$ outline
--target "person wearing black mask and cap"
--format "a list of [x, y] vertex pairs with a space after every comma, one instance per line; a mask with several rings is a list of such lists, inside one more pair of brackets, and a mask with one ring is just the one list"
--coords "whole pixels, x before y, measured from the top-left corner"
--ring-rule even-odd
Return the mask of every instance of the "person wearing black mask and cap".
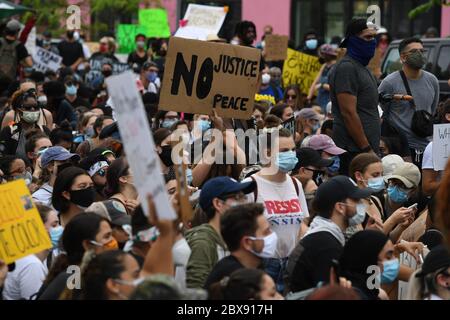
[[66, 33], [66, 40], [61, 41], [58, 45], [58, 49], [62, 58], [63, 58], [62, 63], [63, 67], [70, 67], [73, 71], [77, 70], [79, 64], [83, 62], [84, 56], [83, 47], [79, 42], [75, 40], [74, 35], [74, 30], [68, 30]]
[[347, 53], [335, 66], [330, 72], [329, 78], [330, 92], [330, 98], [333, 106], [332, 111], [334, 116], [333, 139], [337, 146], [349, 151], [341, 156], [340, 174], [348, 174], [348, 168], [351, 161], [357, 154], [365, 152], [373, 152], [378, 153], [380, 138], [381, 126], [378, 108], [378, 91], [376, 79], [366, 66], [374, 55], [376, 46], [376, 30], [373, 24], [367, 23], [366, 19], [354, 19], [348, 24], [345, 38], [340, 47], [347, 47]]
[[0, 37], [0, 78], [5, 78], [11, 81], [16, 80], [18, 66], [20, 62], [20, 64], [25, 67], [32, 67], [33, 63], [32, 59], [28, 52], [26, 48], [22, 43], [18, 41], [18, 37], [21, 26], [17, 20], [12, 19], [6, 24], [5, 33], [4, 37]]

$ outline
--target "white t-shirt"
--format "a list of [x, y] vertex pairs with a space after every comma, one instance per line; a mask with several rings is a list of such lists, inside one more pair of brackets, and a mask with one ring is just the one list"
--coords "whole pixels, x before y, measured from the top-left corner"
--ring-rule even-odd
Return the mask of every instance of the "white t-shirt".
[[[288, 257], [297, 244], [297, 238], [301, 223], [304, 218], [309, 216], [307, 204], [301, 183], [295, 178], [298, 188], [299, 192], [298, 196], [293, 181], [287, 174], [285, 181], [281, 183], [271, 182], [257, 175], [252, 175], [257, 184], [257, 200], [254, 199], [254, 193], [248, 194], [249, 202], [256, 202], [264, 204], [265, 208], [264, 214], [271, 225], [272, 231], [276, 233], [278, 237], [277, 249], [274, 258], [283, 258]], [[251, 178], [248, 178], [243, 181], [246, 182], [251, 181]]]
[[37, 202], [39, 202], [50, 207], [52, 207], [52, 197], [53, 187], [51, 186], [47, 183], [43, 185], [36, 191], [32, 194], [32, 199]]
[[[429, 169], [434, 170], [433, 157], [433, 142], [430, 142], [425, 149], [423, 155], [422, 165], [422, 169]], [[439, 172], [439, 179], [441, 179], [443, 171], [436, 171]]]
[[33, 254], [15, 261], [15, 270], [11, 272], [8, 272], [5, 282], [3, 292], [3, 299], [8, 300], [17, 300], [24, 299], [28, 300], [33, 295], [38, 292], [48, 273], [47, 266], [38, 258]]
[[173, 259], [175, 267], [175, 280], [182, 288], [186, 288], [186, 269], [187, 265], [191, 252], [191, 250], [185, 238], [182, 238], [175, 243], [172, 249]]

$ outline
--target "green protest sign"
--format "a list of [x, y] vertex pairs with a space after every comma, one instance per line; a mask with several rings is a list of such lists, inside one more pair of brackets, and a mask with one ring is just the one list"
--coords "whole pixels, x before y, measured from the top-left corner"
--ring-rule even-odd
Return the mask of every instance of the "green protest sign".
[[135, 44], [135, 36], [138, 34], [146, 34], [146, 28], [140, 25], [124, 24], [119, 24], [117, 31], [117, 37], [119, 45], [119, 53], [131, 53], [136, 49]]
[[146, 28], [146, 33], [145, 33], [147, 37], [166, 38], [170, 37], [170, 30], [168, 20], [167, 11], [164, 9], [140, 9], [139, 12], [139, 24]]

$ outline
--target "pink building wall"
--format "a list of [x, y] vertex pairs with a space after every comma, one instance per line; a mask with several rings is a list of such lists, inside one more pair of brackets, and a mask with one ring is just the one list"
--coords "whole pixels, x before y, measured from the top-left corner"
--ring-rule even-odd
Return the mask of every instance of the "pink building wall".
[[272, 25], [273, 27], [274, 34], [285, 35], [290, 35], [291, 0], [242, 0], [242, 19], [252, 21], [255, 23], [257, 30], [257, 41], [260, 41], [263, 34], [263, 29], [265, 25]]
[[448, 6], [444, 6], [442, 7], [441, 26], [441, 37], [445, 37], [450, 36], [450, 7]]

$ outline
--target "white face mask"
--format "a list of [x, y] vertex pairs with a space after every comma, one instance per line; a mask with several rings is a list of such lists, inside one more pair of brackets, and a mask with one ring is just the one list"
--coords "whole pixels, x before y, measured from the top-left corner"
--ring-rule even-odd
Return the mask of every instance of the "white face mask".
[[349, 226], [354, 226], [363, 223], [366, 215], [366, 205], [363, 203], [358, 203], [356, 206], [356, 214], [350, 218], [349, 219]]
[[270, 83], [271, 78], [270, 74], [265, 73], [265, 74], [262, 75], [262, 84], [265, 84], [266, 85]]
[[276, 232], [272, 232], [271, 234], [265, 237], [261, 238], [253, 237], [248, 237], [252, 240], [263, 240], [264, 242], [264, 246], [262, 252], [256, 252], [252, 250], [251, 252], [257, 256], [261, 258], [273, 258], [277, 247], [277, 243], [278, 239]]

